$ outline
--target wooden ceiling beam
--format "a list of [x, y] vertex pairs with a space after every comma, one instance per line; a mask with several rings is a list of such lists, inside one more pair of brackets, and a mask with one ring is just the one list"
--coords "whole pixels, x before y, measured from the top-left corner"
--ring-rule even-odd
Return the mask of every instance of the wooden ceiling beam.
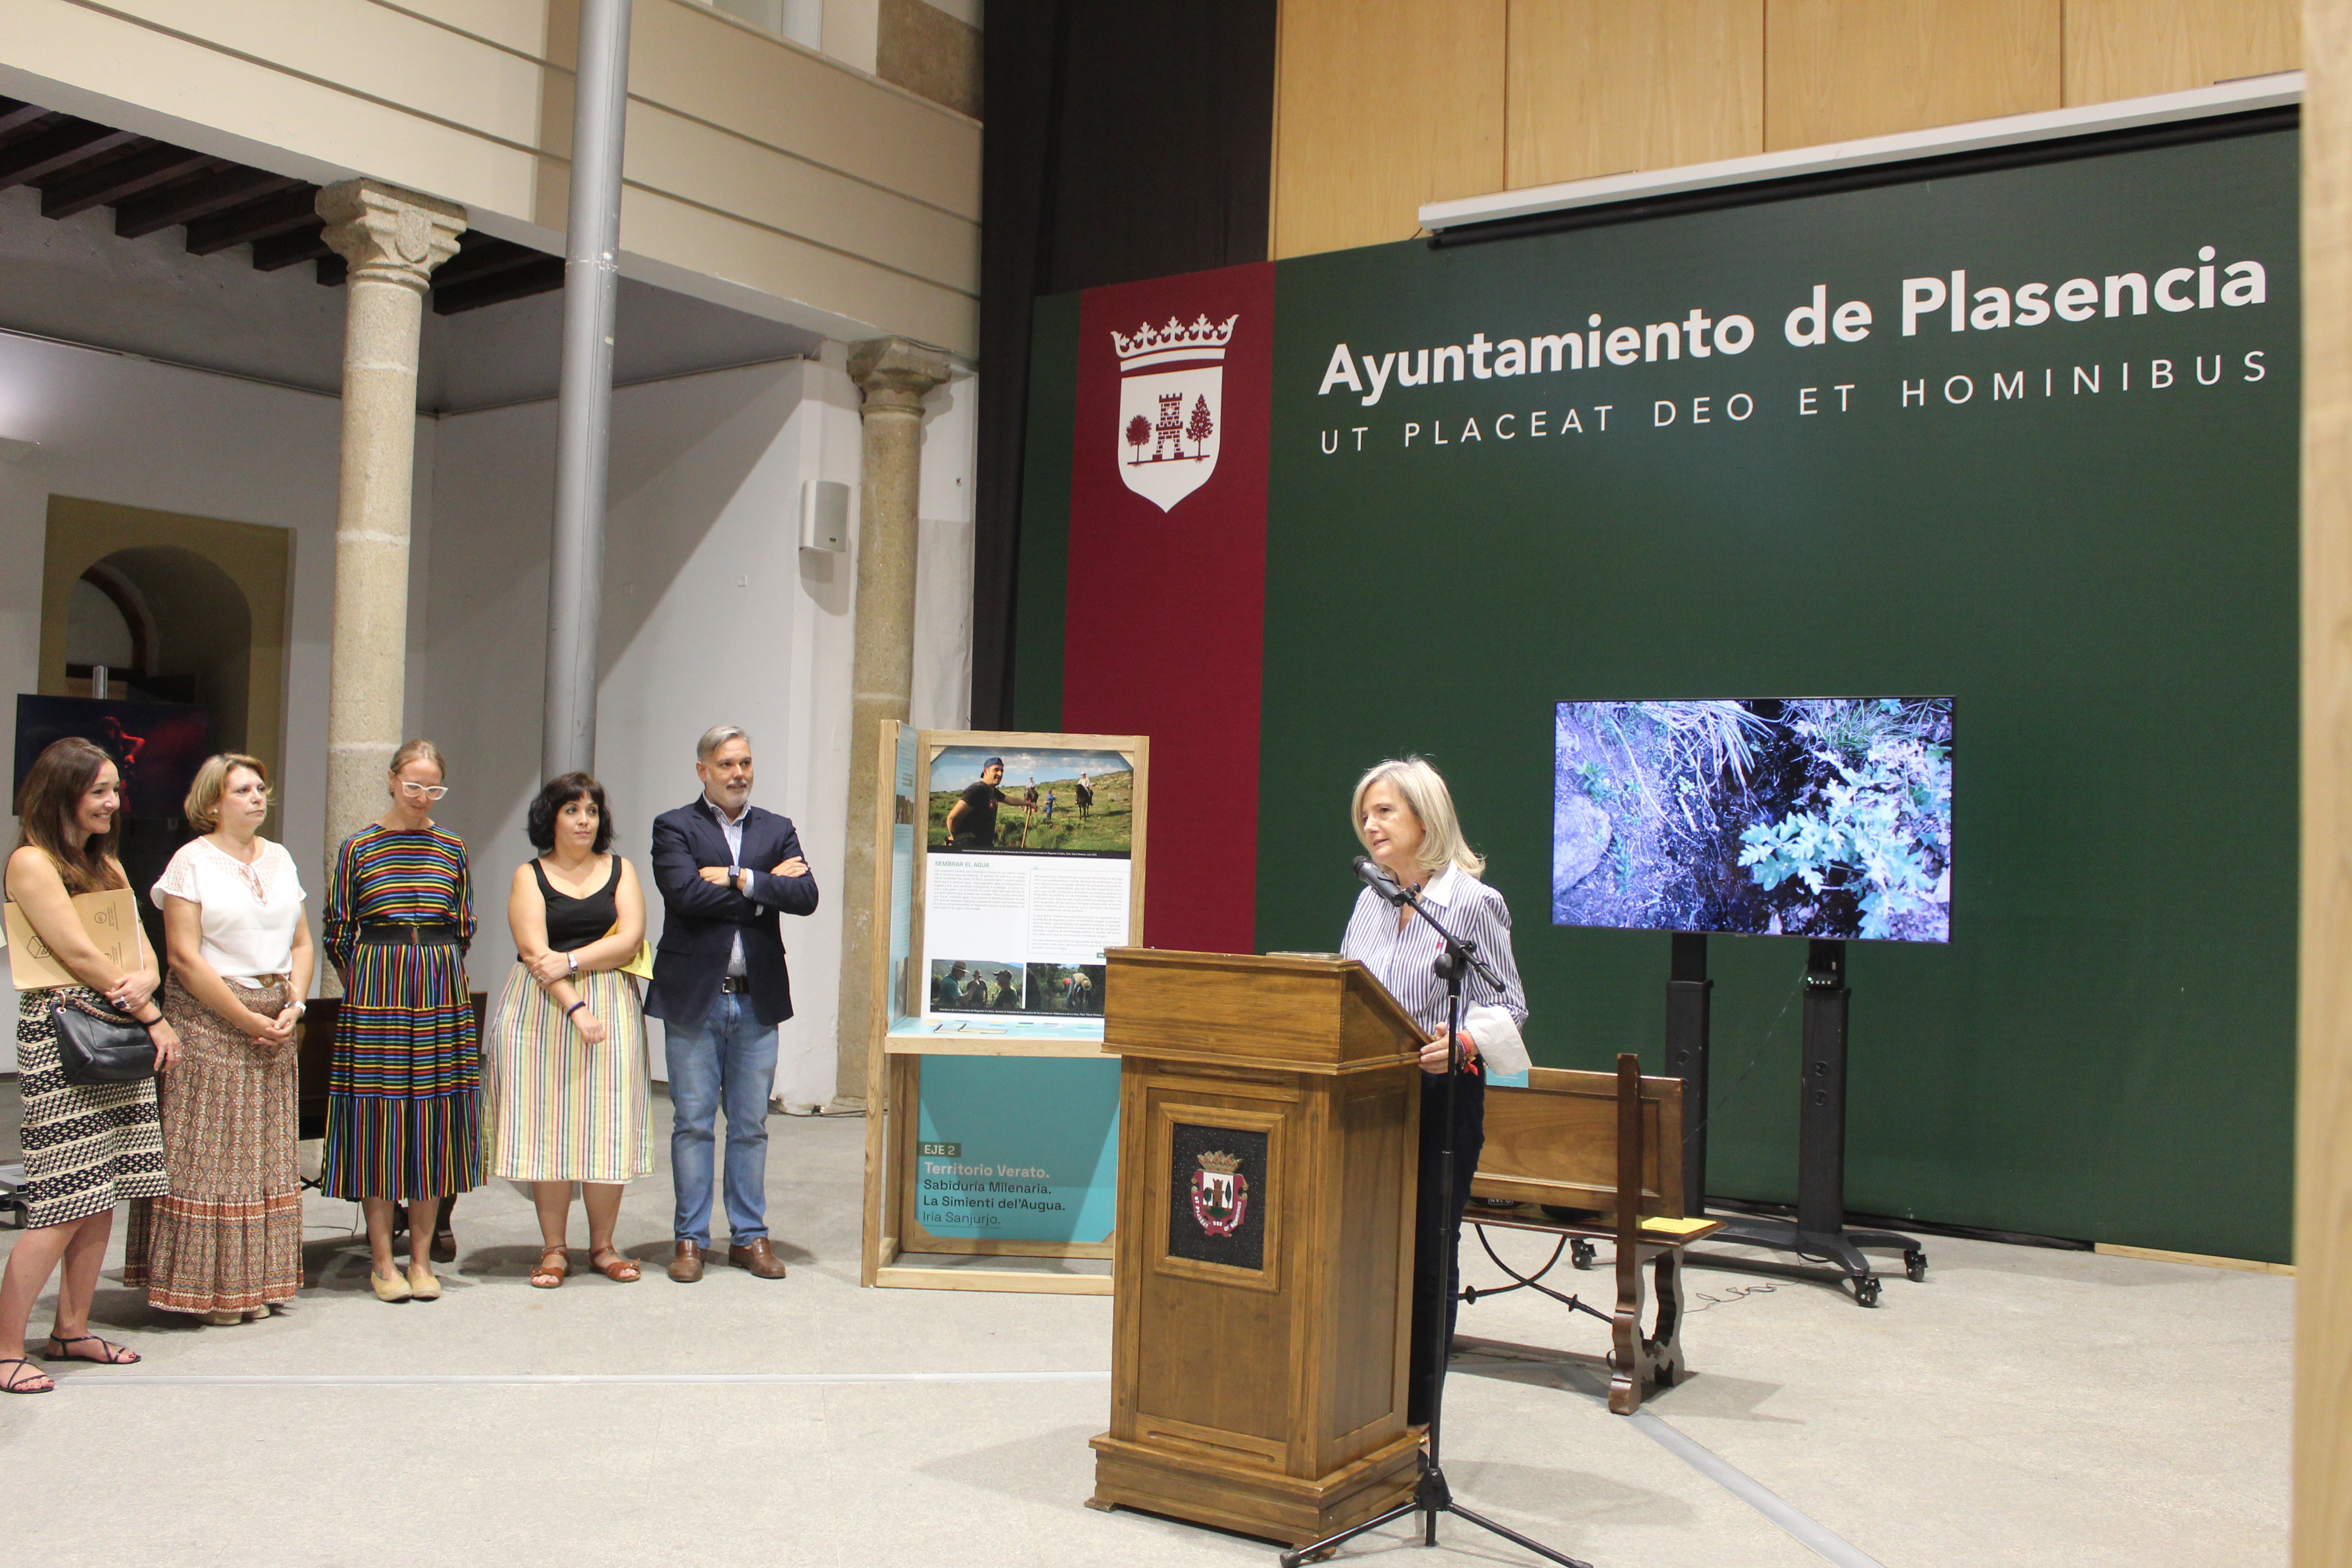
[[559, 290], [564, 287], [564, 260], [561, 258], [526, 250], [528, 259], [522, 264], [447, 287], [436, 285], [430, 293], [435, 313], [446, 316], [534, 295]]
[[331, 257], [333, 253], [323, 238], [323, 222], [314, 218], [311, 224], [256, 240], [253, 245], [253, 265], [257, 270], [274, 271], [309, 260]]
[[318, 221], [315, 204], [319, 187], [304, 183], [189, 222], [184, 244], [191, 254], [208, 255], [301, 227]]
[[244, 166], [234, 166], [219, 173], [205, 174], [166, 185], [116, 205], [116, 234], [122, 238], [135, 238], [219, 212], [261, 196], [305, 184], [300, 180]]
[[450, 287], [499, 274], [546, 258], [545, 253], [509, 242], [486, 237], [480, 241], [471, 246], [461, 245], [460, 252], [435, 270], [432, 280], [434, 288]]
[[30, 182], [138, 139], [134, 134], [70, 117], [60, 117], [58, 123], [39, 123], [28, 133], [0, 146], [0, 190]]
[[0, 97], [0, 133], [10, 132], [47, 116], [49, 111], [39, 106], [9, 98]]
[[42, 216], [59, 220], [100, 205], [111, 205], [129, 197], [212, 166], [216, 160], [166, 143], [151, 143], [89, 167], [63, 170], [42, 180]]

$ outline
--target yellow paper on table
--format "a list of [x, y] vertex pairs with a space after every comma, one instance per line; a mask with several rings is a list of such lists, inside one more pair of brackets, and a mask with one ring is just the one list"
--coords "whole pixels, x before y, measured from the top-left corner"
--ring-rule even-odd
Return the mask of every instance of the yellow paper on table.
[[[74, 896], [71, 902], [89, 939], [116, 968], [128, 972], [140, 967], [135, 894], [127, 888]], [[5, 918], [12, 984], [19, 991], [80, 984], [36, 934], [18, 904], [8, 901]]]
[[1703, 1217], [1652, 1216], [1642, 1219], [1642, 1229], [1673, 1235], [1688, 1235], [1706, 1228], [1717, 1222]]

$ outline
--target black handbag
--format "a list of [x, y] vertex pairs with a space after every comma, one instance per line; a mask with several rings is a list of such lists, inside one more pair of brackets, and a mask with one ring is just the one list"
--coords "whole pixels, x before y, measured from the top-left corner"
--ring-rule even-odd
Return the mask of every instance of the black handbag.
[[88, 1086], [134, 1082], [153, 1076], [157, 1069], [157, 1052], [145, 1026], [104, 1001], [89, 1004], [68, 1000], [53, 1003], [50, 1011], [57, 1030], [61, 1070], [68, 1082]]

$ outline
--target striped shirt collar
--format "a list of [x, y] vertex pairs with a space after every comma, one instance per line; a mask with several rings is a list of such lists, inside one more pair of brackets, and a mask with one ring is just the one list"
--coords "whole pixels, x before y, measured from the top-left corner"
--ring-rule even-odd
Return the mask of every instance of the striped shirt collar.
[[1449, 862], [1438, 874], [1425, 882], [1416, 895], [1421, 900], [1441, 910], [1452, 907], [1457, 895], [1456, 880], [1462, 874], [1456, 866]]

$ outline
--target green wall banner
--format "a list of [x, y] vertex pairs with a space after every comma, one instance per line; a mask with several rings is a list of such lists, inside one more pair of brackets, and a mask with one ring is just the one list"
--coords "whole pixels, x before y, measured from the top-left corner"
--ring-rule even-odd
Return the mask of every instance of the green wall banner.
[[[2295, 132], [2217, 123], [2210, 140], [2085, 145], [2059, 159], [1767, 198], [1480, 243], [1377, 247], [1040, 301], [1024, 525], [1016, 722], [1055, 729], [1071, 669], [1086, 668], [1090, 726], [1148, 731], [1169, 789], [1234, 774], [1216, 726], [1243, 710], [1255, 738], [1255, 813], [1152, 875], [1254, 890], [1255, 948], [1330, 948], [1352, 904], [1349, 789], [1371, 762], [1417, 752], [1438, 765], [1511, 908], [1538, 1062], [1598, 1068], [1629, 1048], [1660, 1070], [1667, 936], [1550, 923], [1555, 720], [1560, 703], [1937, 694], [1955, 712], [1948, 942], [1854, 945], [1847, 1204], [1853, 1211], [2261, 1259], [2289, 1256], [2294, 1032], [2299, 288]], [[1251, 498], [1219, 491], [1253, 469], [1235, 461], [1150, 517], [1105, 502], [1122, 456], [1111, 333], [1240, 313], [1231, 342], [1270, 330], [1262, 549], [1222, 521]], [[1799, 942], [1763, 936], [1714, 940], [1714, 1102], [1704, 1111], [1717, 1194], [1783, 1201], [1794, 1196]], [[1162, 679], [1187, 647], [1256, 652], [1258, 682], [1208, 712], [1122, 713], [1121, 681]], [[1100, 612], [1139, 560], [1185, 562], [1181, 633], [1134, 636]], [[1256, 438], [1229, 369], [1217, 439]], [[1271, 277], [1271, 306], [1207, 310]]]

